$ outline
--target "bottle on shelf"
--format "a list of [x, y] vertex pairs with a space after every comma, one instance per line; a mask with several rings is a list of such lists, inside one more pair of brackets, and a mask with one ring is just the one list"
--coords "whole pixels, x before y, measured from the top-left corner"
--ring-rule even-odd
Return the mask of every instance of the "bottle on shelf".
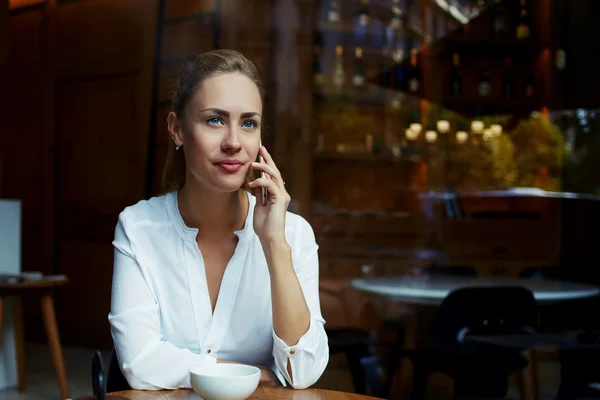
[[411, 51], [411, 67], [409, 77], [409, 91], [413, 93], [417, 93], [421, 87], [421, 76], [418, 64], [418, 56], [417, 49], [413, 48]]
[[478, 79], [477, 92], [480, 97], [489, 97], [491, 94], [491, 77], [485, 65], [484, 65], [481, 73]]
[[520, 0], [520, 9], [519, 22], [516, 31], [516, 37], [519, 39], [526, 39], [530, 37], [530, 31], [531, 31], [530, 27], [529, 16], [527, 11], [527, 7], [526, 0]]
[[492, 17], [491, 21], [492, 23], [491, 28], [493, 37], [500, 37], [504, 36], [507, 30], [507, 16], [505, 7], [502, 0], [496, 0], [492, 6]]
[[389, 50], [387, 46], [384, 46], [382, 52], [382, 57], [380, 58], [379, 73], [379, 85], [383, 88], [389, 88], [392, 80], [391, 76], [393, 72], [389, 66], [388, 60], [389, 54]]
[[353, 76], [352, 81], [353, 79], [353, 86], [359, 88], [363, 86], [365, 81], [363, 61], [362, 58], [362, 48], [358, 47], [355, 50], [355, 56]]
[[334, 87], [337, 92], [341, 92], [344, 85], [345, 76], [344, 72], [343, 59], [343, 47], [340, 45], [336, 45], [336, 54], [334, 70], [333, 75], [333, 81]]
[[320, 90], [324, 84], [324, 77], [322, 65], [321, 60], [322, 55], [321, 52], [321, 48], [322, 44], [320, 34], [316, 33], [314, 37], [313, 58], [313, 80], [315, 88]]
[[408, 86], [406, 81], [407, 75], [405, 67], [403, 63], [404, 59], [404, 53], [402, 49], [399, 49], [393, 57], [394, 62], [394, 66], [392, 72], [392, 80], [391, 85], [393, 89], [400, 91], [404, 91]]
[[393, 30], [399, 30], [402, 26], [403, 11], [400, 6], [400, 0], [392, 0], [390, 7], [390, 22], [389, 24]]
[[327, 3], [326, 18], [328, 22], [332, 23], [336, 23], [339, 21], [340, 17], [340, 9], [339, 0], [328, 0]]
[[512, 99], [515, 95], [516, 82], [514, 76], [512, 68], [512, 59], [508, 56], [505, 61], [505, 68], [502, 81], [502, 96], [506, 99]]
[[533, 65], [531, 64], [528, 68], [526, 76], [524, 82], [524, 94], [526, 98], [533, 98], [535, 93], [535, 78], [534, 74]]
[[385, 32], [384, 24], [379, 19], [374, 19], [371, 21], [372, 33], [372, 43], [376, 48], [380, 48], [384, 45], [385, 39], [384, 40]]
[[463, 79], [461, 75], [459, 70], [460, 60], [460, 55], [456, 52], [453, 56], [453, 66], [452, 71], [450, 77], [450, 92], [452, 96], [460, 97], [463, 93]]
[[369, 0], [361, 0], [361, 3], [356, 11], [353, 26], [355, 41], [355, 45], [360, 45], [365, 44], [368, 38], [369, 25], [371, 18], [372, 14], [369, 5]]

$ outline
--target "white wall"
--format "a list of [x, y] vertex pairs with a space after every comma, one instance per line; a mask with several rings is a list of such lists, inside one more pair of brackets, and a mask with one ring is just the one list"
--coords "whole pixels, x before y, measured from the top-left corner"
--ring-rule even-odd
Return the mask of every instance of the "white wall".
[[[20, 201], [12, 200], [4, 200], [0, 199], [0, 273], [17, 273], [21, 272], [21, 205]], [[3, 339], [0, 348], [0, 390], [9, 387], [13, 387], [17, 385], [17, 374], [15, 350], [15, 344], [13, 328], [12, 304], [9, 301], [4, 303], [3, 328]]]

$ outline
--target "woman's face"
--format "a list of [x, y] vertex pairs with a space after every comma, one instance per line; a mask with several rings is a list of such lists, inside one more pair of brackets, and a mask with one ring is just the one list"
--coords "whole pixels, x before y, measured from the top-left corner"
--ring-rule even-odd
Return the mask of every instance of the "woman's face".
[[195, 179], [211, 189], [222, 192], [232, 192], [238, 190], [244, 183], [252, 162], [256, 160], [260, 144], [262, 101], [257, 86], [247, 77], [238, 73], [219, 75], [206, 80], [202, 84], [195, 92], [186, 107], [184, 117], [180, 124], [182, 143], [178, 143], [176, 138], [176, 145], [184, 147], [188, 174], [186, 179]]

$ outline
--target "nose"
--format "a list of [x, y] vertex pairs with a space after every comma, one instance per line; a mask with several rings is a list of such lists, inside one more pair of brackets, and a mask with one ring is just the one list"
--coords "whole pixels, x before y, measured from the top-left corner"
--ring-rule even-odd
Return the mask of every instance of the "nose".
[[229, 153], [234, 153], [238, 152], [241, 148], [241, 143], [239, 137], [238, 127], [232, 124], [229, 128], [227, 133], [222, 142], [221, 147], [224, 152]]

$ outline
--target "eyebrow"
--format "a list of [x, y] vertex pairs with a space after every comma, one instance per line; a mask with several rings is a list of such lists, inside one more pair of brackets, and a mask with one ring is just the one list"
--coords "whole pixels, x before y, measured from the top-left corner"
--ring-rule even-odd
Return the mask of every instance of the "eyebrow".
[[[207, 111], [211, 111], [221, 116], [225, 117], [229, 117], [230, 113], [227, 111], [221, 109], [215, 108], [208, 108], [201, 111], [202, 112]], [[260, 113], [254, 112], [247, 112], [241, 114], [241, 118], [249, 118], [255, 116], [261, 117]]]

